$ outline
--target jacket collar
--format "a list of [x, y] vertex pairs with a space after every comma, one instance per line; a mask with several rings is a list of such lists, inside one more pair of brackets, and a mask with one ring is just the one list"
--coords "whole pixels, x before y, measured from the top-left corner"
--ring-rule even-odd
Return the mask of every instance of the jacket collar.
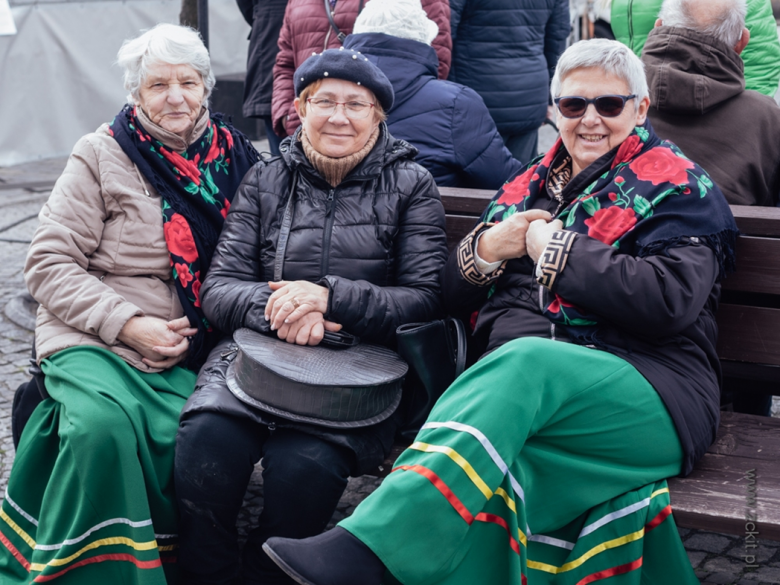
[[680, 114], [703, 114], [744, 91], [745, 85], [743, 63], [739, 55], [730, 47], [714, 37], [690, 29], [675, 27], [660, 27], [652, 30], [643, 49], [642, 60], [645, 65], [650, 92], [651, 106], [663, 111]]
[[[406, 159], [413, 160], [419, 151], [406, 141], [393, 138], [388, 132], [386, 124], [382, 122], [379, 128], [380, 134], [373, 149], [368, 154], [344, 179], [340, 185], [344, 185], [350, 182], [361, 182], [373, 179], [380, 175], [383, 168], [400, 159]], [[331, 188], [325, 180], [314, 168], [304, 154], [299, 138], [301, 128], [299, 127], [292, 136], [285, 138], [280, 145], [281, 156], [287, 166], [293, 171], [301, 172], [313, 180], [321, 183], [326, 190]]]
[[201, 137], [206, 130], [210, 119], [209, 110], [203, 106], [187, 139], [182, 138], [178, 135], [168, 131], [151, 121], [141, 107], [137, 105], [136, 110], [137, 118], [143, 127], [150, 135], [172, 151], [181, 153], [185, 151], [196, 141]]

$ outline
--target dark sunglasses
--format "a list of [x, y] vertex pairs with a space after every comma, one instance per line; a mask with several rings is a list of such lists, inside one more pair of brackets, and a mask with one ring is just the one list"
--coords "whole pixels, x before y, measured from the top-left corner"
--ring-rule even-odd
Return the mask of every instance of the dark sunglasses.
[[555, 98], [554, 101], [563, 117], [568, 118], [577, 118], [582, 117], [585, 113], [589, 104], [594, 104], [596, 110], [598, 114], [604, 117], [616, 117], [621, 114], [627, 101], [637, 97], [636, 93], [628, 96], [616, 95], [608, 95], [600, 96], [590, 99], [584, 97], [574, 96], [566, 96]]

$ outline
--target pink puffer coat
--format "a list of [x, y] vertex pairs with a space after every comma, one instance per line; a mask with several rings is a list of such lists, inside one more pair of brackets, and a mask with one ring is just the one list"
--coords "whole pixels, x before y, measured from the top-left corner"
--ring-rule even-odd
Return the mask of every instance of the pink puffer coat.
[[[328, 48], [337, 48], [341, 45], [328, 19], [323, 0], [289, 0], [279, 38], [279, 51], [273, 71], [274, 78], [272, 104], [272, 114], [274, 129], [279, 136], [291, 135], [301, 123], [293, 107], [294, 95], [293, 72], [314, 52], [320, 52]], [[446, 80], [450, 68], [452, 47], [449, 0], [422, 0], [422, 5], [429, 18], [439, 26], [439, 33], [431, 44], [439, 59], [438, 77]], [[366, 0], [337, 0], [333, 16], [336, 26], [346, 35], [350, 34], [360, 9]]]

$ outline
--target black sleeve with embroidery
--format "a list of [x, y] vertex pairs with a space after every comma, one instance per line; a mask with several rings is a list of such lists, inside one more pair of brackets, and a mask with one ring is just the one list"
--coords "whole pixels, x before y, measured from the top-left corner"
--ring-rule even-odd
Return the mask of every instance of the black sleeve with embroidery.
[[576, 235], [574, 232], [562, 230], [553, 233], [552, 238], [544, 250], [538, 262], [540, 269], [541, 275], [537, 280], [539, 283], [548, 288], [552, 288], [558, 276], [564, 269], [566, 265], [567, 259]]
[[446, 309], [450, 314], [461, 315], [479, 309], [486, 300], [492, 285], [503, 273], [506, 262], [489, 275], [483, 274], [477, 267], [474, 252], [474, 243], [478, 235], [494, 225], [480, 222], [459, 244], [451, 254], [441, 273], [442, 292]]

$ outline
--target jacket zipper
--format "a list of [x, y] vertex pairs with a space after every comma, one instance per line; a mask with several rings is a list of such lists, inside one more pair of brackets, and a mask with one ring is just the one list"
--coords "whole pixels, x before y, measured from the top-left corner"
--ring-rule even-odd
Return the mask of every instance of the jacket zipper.
[[633, 10], [633, 0], [629, 0], [628, 5], [628, 19], [629, 37], [628, 47], [634, 52], [634, 43]]
[[331, 28], [329, 24], [328, 29], [324, 43], [323, 51], [327, 49], [328, 41], [329, 43], [329, 39], [331, 32]]
[[[539, 285], [539, 308], [543, 315], [544, 312], [546, 290], [543, 285]], [[551, 340], [556, 340], [555, 333], [555, 324], [550, 321], [550, 336]]]
[[323, 245], [320, 276], [323, 277], [327, 276], [329, 265], [329, 255], [332, 232], [334, 220], [334, 215], [333, 210], [335, 194], [336, 189], [330, 189], [328, 193], [327, 202], [325, 229], [323, 235]]
[[561, 194], [554, 195], [554, 197], [557, 203], [556, 209], [554, 213], [552, 214], [553, 218], [557, 218], [558, 215], [561, 211], [564, 205], [565, 201], [561, 192]]

